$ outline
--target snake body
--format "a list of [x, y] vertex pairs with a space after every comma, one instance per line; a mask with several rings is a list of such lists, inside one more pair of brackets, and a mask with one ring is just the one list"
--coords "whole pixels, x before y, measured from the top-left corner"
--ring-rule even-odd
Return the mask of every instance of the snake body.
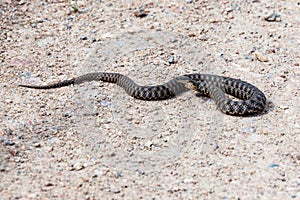
[[[18, 85], [22, 87], [38, 89], [47, 89], [58, 88], [71, 85], [79, 84], [90, 81], [100, 81], [114, 83], [121, 87], [131, 96], [138, 99], [151, 101], [169, 99], [174, 97], [179, 94], [191, 89], [196, 91], [202, 95], [210, 96], [215, 102], [220, 111], [226, 114], [233, 115], [246, 115], [258, 113], [264, 110], [266, 103], [266, 97], [258, 88], [251, 84], [241, 80], [227, 77], [205, 74], [188, 74], [177, 77], [161, 85], [151, 86], [141, 86], [137, 84], [131, 79], [128, 77], [118, 73], [112, 73], [100, 72], [98, 73], [90, 73], [71, 79], [43, 86], [27, 85]], [[239, 101], [235, 101], [225, 96], [226, 93], [242, 100]]]

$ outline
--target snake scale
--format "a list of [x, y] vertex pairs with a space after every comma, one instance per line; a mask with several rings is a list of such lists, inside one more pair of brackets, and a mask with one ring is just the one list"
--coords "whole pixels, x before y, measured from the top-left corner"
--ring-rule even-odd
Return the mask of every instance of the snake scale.
[[[211, 97], [215, 102], [219, 110], [225, 114], [234, 115], [247, 115], [259, 113], [264, 110], [266, 103], [266, 98], [262, 91], [253, 85], [244, 81], [237, 79], [221, 76], [205, 74], [188, 74], [177, 77], [161, 85], [151, 86], [141, 86], [137, 84], [131, 79], [128, 77], [118, 73], [112, 73], [101, 72], [97, 73], [91, 73], [67, 80], [43, 86], [27, 85], [18, 85], [22, 87], [38, 89], [47, 89], [58, 88], [70, 85], [80, 84], [84, 82], [93, 81], [99, 81], [115, 83], [121, 87], [131, 96], [137, 99], [153, 101], [154, 100], [160, 100], [169, 99], [188, 90], [196, 90], [199, 94]], [[225, 95], [225, 93], [240, 99], [239, 101], [232, 100]]]

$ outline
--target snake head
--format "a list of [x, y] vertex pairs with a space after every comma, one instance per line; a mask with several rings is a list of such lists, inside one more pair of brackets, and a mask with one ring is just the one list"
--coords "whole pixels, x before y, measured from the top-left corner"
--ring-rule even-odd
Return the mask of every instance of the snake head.
[[212, 85], [207, 84], [205, 81], [200, 81], [194, 80], [186, 76], [179, 76], [181, 77], [177, 77], [176, 80], [177, 82], [181, 83], [188, 89], [195, 91], [197, 95], [202, 96], [209, 96], [209, 92], [208, 88]]
[[199, 83], [198, 85], [197, 81], [195, 81], [188, 77], [184, 76], [179, 76], [181, 77], [177, 77], [176, 80], [178, 82], [183, 84], [186, 88], [191, 90], [198, 91], [198, 87]]

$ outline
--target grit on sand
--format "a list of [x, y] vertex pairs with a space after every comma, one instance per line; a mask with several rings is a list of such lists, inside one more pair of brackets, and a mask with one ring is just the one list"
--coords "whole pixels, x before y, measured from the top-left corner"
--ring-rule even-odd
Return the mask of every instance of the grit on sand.
[[[0, 187], [1, 199], [300, 199], [300, 125], [299, 121], [300, 103], [300, 2], [294, 1], [247, 0], [243, 1], [200, 1], [193, 0], [155, 1], [64, 1], [2, 0], [0, 4], [1, 45], [0, 52], [0, 105]], [[142, 85], [161, 84], [179, 75], [190, 73], [202, 73], [226, 76], [243, 80], [253, 84], [264, 92], [268, 100], [266, 109], [262, 114], [250, 117], [235, 117], [222, 114], [211, 99], [204, 97], [196, 97], [191, 91], [166, 101], [141, 101], [128, 96], [123, 89], [113, 84], [94, 82], [51, 90], [37, 90], [21, 88], [17, 84], [47, 84], [92, 72], [120, 72]]]

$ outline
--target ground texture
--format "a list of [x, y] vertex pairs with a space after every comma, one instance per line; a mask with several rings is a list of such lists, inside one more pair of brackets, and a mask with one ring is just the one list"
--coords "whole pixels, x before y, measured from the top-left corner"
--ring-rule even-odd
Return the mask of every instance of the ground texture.
[[[21, 1], [2, 0], [0, 4], [0, 48], [0, 187], [1, 199], [300, 199], [300, 105], [300, 1], [249, 0], [239, 1], [200, 1], [188, 0], [160, 1], [156, 0], [139, 2], [130, 0], [118, 1]], [[163, 83], [176, 76], [188, 73], [206, 73], [239, 78], [255, 85], [263, 91], [268, 99], [267, 108], [261, 115], [250, 117], [233, 117], [222, 114], [210, 98], [196, 97], [191, 91], [167, 101], [147, 102], [134, 99], [116, 85], [98, 82], [92, 82], [74, 86], [44, 91], [21, 88], [17, 84], [45, 84], [96, 71], [117, 72], [129, 76], [139, 84], [150, 85]]]

